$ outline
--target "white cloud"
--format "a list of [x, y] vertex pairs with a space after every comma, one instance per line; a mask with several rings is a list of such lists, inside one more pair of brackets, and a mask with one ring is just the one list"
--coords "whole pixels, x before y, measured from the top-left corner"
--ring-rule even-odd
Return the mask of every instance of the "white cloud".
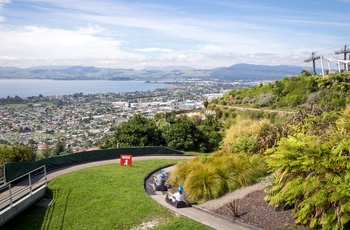
[[227, 51], [228, 50], [223, 47], [216, 45], [200, 45], [199, 48], [202, 51], [200, 52], [207, 53], [218, 53]]
[[16, 58], [15, 57], [5, 56], [0, 56], [0, 60], [16, 60]]
[[[300, 65], [310, 52], [327, 47], [331, 44], [345, 44], [343, 40], [349, 33], [345, 30], [340, 34], [331, 30], [335, 27], [342, 29], [349, 26], [346, 20], [338, 20], [347, 17], [345, 13], [329, 14], [338, 19], [333, 21], [326, 10], [310, 12], [302, 9], [287, 9], [279, 7], [282, 3], [272, 5], [264, 2], [217, 0], [204, 0], [189, 2], [188, 6], [168, 2], [147, 4], [141, 1], [83, 0], [21, 0], [21, 4], [27, 4], [23, 11], [6, 6], [6, 19], [1, 10], [11, 0], [0, 0], [0, 21], [5, 23], [0, 23], [0, 61], [0, 65], [43, 65], [39, 62], [55, 64], [93, 65], [107, 67], [141, 68], [143, 64], [156, 65], [186, 65], [204, 68], [229, 65], [242, 62], [255, 63], [291, 63]], [[215, 4], [216, 9], [225, 5], [223, 14], [208, 11], [204, 13], [199, 9], [190, 9], [189, 5], [198, 4]], [[9, 24], [20, 19], [24, 20], [17, 24]]]
[[12, 2], [11, 0], [0, 0], [0, 4], [8, 4]]
[[120, 55], [125, 55], [125, 53], [120, 50], [121, 41], [111, 39], [97, 36], [100, 29], [96, 30], [94, 27], [80, 28], [77, 30], [71, 30], [55, 29], [44, 27], [30, 26], [27, 26], [15, 29], [2, 29], [0, 32], [0, 52], [5, 55], [20, 58], [31, 59], [54, 58], [75, 58], [104, 57]]
[[188, 55], [184, 54], [179, 54], [177, 57], [177, 59], [182, 61], [185, 60], [186, 60], [190, 57]]
[[135, 51], [146, 52], [170, 52], [174, 51], [172, 49], [160, 48], [152, 47], [148, 47], [150, 48], [146, 48], [134, 49]]

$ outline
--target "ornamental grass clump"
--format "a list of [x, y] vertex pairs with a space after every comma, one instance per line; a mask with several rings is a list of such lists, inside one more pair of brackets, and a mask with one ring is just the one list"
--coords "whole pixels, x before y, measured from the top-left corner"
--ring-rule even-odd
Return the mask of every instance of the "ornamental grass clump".
[[200, 164], [198, 161], [199, 157], [198, 157], [193, 160], [191, 160], [183, 161], [177, 164], [174, 168], [169, 178], [168, 182], [170, 186], [178, 186], [183, 185], [187, 175], [195, 168]]
[[195, 200], [201, 203], [201, 202], [216, 198], [223, 194], [224, 182], [220, 176], [216, 172], [216, 167], [211, 164], [198, 164], [196, 168], [189, 173], [186, 177], [184, 184], [184, 186], [189, 195], [190, 200]]
[[265, 161], [261, 155], [253, 155], [251, 156], [243, 153], [237, 154], [232, 153], [228, 154], [225, 152], [218, 151], [208, 156], [202, 156], [182, 162], [175, 166], [174, 170], [170, 176], [169, 180], [172, 185], [183, 185], [190, 201], [195, 202], [202, 203], [209, 200], [214, 199], [234, 190], [255, 183], [260, 178], [267, 174], [267, 169]]

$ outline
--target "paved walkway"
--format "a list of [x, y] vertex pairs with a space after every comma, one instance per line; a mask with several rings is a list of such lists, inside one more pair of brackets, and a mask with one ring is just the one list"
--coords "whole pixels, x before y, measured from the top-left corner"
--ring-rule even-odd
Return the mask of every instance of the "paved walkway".
[[[238, 230], [257, 229], [257, 228], [241, 223], [232, 220], [212, 213], [210, 210], [217, 208], [234, 199], [238, 199], [251, 192], [262, 188], [266, 185], [262, 184], [259, 184], [242, 189], [216, 200], [209, 201], [201, 205], [178, 209], [165, 202], [166, 192], [155, 191], [154, 182], [155, 177], [164, 172], [168, 176], [173, 168], [174, 167], [168, 167], [155, 172], [147, 180], [145, 186], [147, 192], [153, 200], [175, 213], [194, 220], [214, 229], [225, 230]], [[50, 180], [61, 175], [77, 170], [106, 164], [118, 164], [120, 163], [119, 159], [113, 159], [111, 160], [105, 160], [70, 166], [62, 168], [61, 169], [49, 172], [47, 176], [48, 180]], [[183, 156], [175, 155], [173, 156], [153, 156], [133, 157], [133, 161], [155, 159], [184, 159], [191, 158], [191, 156]]]

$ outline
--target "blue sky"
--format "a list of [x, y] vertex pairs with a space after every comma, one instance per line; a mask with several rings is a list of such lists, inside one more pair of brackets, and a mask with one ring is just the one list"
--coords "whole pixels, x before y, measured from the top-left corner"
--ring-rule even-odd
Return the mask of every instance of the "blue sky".
[[313, 66], [303, 61], [310, 56], [311, 52], [328, 57], [343, 59], [343, 55], [334, 55], [335, 51], [342, 49], [346, 45], [350, 45], [350, 0], [295, 0], [291, 1], [271, 0], [170, 0], [63, 0], [0, 0], [0, 66], [26, 67], [48, 65], [85, 65], [102, 67], [142, 69], [148, 66], [187, 66], [204, 69], [226, 66], [241, 63], [272, 65], [288, 64], [286, 65]]

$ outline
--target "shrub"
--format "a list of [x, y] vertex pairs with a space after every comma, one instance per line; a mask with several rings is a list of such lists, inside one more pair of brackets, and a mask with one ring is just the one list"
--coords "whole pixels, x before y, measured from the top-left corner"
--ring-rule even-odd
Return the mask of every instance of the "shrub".
[[246, 136], [242, 136], [234, 142], [233, 142], [232, 146], [233, 148], [233, 152], [244, 153], [251, 155], [254, 154], [256, 145], [257, 145], [257, 141], [256, 137], [249, 135], [244, 135]]
[[314, 104], [321, 100], [322, 98], [321, 93], [319, 90], [318, 92], [310, 93], [307, 98], [306, 101], [307, 104]]
[[259, 95], [258, 102], [259, 106], [267, 106], [271, 105], [274, 101], [275, 100], [272, 93], [263, 93]]
[[340, 132], [344, 134], [348, 134], [350, 131], [350, 105], [347, 105], [345, 109], [343, 110], [342, 115], [336, 122], [337, 127]]
[[266, 190], [267, 196], [264, 198], [276, 207], [285, 206], [293, 207], [293, 216], [299, 224], [309, 225], [311, 228], [334, 229], [343, 229], [350, 219], [350, 176], [349, 153], [350, 137], [342, 138], [333, 134], [332, 139], [327, 136], [312, 136], [300, 134], [294, 137], [283, 138], [280, 142], [278, 147], [271, 149], [267, 151], [268, 155], [266, 161], [271, 171], [276, 175], [271, 185]]
[[244, 97], [242, 100], [242, 104], [246, 104], [249, 103], [250, 98], [248, 97]]
[[226, 132], [226, 136], [223, 140], [223, 149], [228, 149], [232, 151], [237, 153], [242, 152], [251, 155], [257, 153], [263, 153], [269, 147], [274, 146], [281, 137], [285, 135], [284, 133], [275, 126], [267, 119], [263, 119], [258, 121], [247, 119], [243, 119], [232, 125]]

